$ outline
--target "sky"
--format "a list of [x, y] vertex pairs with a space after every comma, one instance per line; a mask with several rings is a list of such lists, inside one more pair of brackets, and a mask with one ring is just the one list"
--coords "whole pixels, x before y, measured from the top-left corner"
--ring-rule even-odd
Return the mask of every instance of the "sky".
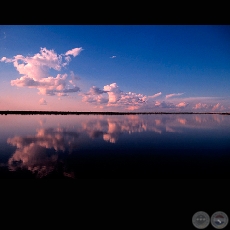
[[169, 112], [230, 112], [230, 25], [0, 25], [0, 110], [73, 111], [92, 111]]

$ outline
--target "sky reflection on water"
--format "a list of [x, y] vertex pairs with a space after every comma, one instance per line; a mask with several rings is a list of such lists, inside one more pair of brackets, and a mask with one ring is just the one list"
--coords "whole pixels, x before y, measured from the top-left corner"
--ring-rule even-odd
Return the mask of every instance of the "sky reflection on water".
[[0, 159], [0, 178], [8, 177], [35, 178], [108, 178], [159, 178], [180, 177], [180, 175], [208, 177], [218, 176], [222, 173], [228, 172], [230, 149], [230, 116], [214, 114], [206, 115], [190, 114], [182, 115], [165, 115], [69, 115], [65, 116], [57, 115], [0, 115], [1, 128], [0, 135], [1, 154]]

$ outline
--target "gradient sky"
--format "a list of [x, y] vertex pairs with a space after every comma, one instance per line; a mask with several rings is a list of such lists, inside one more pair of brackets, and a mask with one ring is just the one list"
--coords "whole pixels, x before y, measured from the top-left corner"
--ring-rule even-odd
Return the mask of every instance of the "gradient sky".
[[197, 112], [230, 112], [230, 25], [0, 25], [0, 110], [44, 110], [67, 111], [137, 111], [150, 112], [154, 111]]

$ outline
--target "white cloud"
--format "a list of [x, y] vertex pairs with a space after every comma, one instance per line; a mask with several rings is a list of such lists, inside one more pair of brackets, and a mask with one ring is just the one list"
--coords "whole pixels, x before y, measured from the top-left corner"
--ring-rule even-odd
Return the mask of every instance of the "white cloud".
[[2, 57], [0, 61], [3, 62], [3, 61], [7, 62], [7, 58], [6, 57]]
[[75, 48], [66, 52], [65, 55], [73, 55], [75, 57], [80, 54], [81, 51], [83, 50], [81, 46], [80, 48]]
[[109, 96], [109, 103], [115, 103], [120, 99], [121, 95], [121, 91], [117, 85], [116, 83], [112, 83], [112, 84], [104, 86], [104, 91], [107, 91]]
[[109, 98], [109, 102], [107, 106], [121, 106], [126, 107], [127, 110], [132, 110], [140, 108], [146, 101], [147, 98], [148, 97], [142, 94], [139, 94], [131, 92], [126, 93], [120, 90], [117, 84], [116, 83], [112, 83], [112, 84], [104, 86], [104, 91], [107, 91]]
[[106, 104], [107, 107], [122, 107], [126, 109], [127, 110], [132, 110], [139, 109], [146, 102], [147, 98], [147, 96], [140, 94], [129, 92], [128, 93], [121, 91], [119, 87], [116, 83], [111, 83], [113, 84], [105, 85], [102, 90], [98, 88], [99, 87], [94, 86], [90, 89], [88, 93], [82, 94], [80, 94], [84, 97], [81, 99], [85, 102], [93, 103]]
[[[0, 61], [7, 63], [12, 63], [20, 75], [17, 79], [11, 80], [11, 86], [33, 88], [37, 89], [39, 95], [62, 96], [67, 96], [72, 93], [76, 93], [81, 91], [76, 82], [80, 79], [72, 70], [69, 74], [60, 72], [53, 76], [49, 74], [50, 70], [60, 71], [66, 68], [70, 62], [72, 57], [71, 56], [75, 57], [80, 54], [83, 49], [82, 47], [69, 50], [63, 54], [58, 54], [53, 50], [49, 50], [46, 48], [41, 48], [39, 53], [37, 53], [32, 56], [17, 55], [12, 58], [2, 57]], [[92, 103], [98, 108], [104, 109], [107, 108], [116, 108], [116, 110], [143, 110], [154, 111], [154, 109], [174, 109], [179, 110], [185, 108], [193, 110], [216, 111], [225, 111], [229, 105], [229, 99], [209, 97], [205, 97], [183, 98], [182, 103], [180, 98], [170, 98], [179, 96], [185, 93], [177, 93], [167, 94], [164, 101], [161, 100], [161, 92], [149, 96], [139, 93], [122, 91], [116, 82], [105, 85], [102, 89], [93, 85], [87, 93], [79, 93], [83, 102]], [[45, 104], [45, 102], [41, 100], [41, 104]], [[112, 56], [109, 58], [114, 58], [117, 56]]]
[[149, 96], [148, 95], [148, 99], [149, 99], [155, 98], [161, 95], [163, 93], [160, 92], [153, 95]]
[[[123, 92], [115, 82], [114, 83], [103, 86], [103, 90], [95, 86], [91, 87], [88, 93], [82, 94], [83, 98], [82, 99], [83, 102], [93, 103], [99, 106], [103, 106], [103, 108], [109, 108], [116, 107], [118, 111], [119, 109], [128, 110], [137, 110], [141, 109], [146, 110], [154, 110], [155, 108], [170, 109], [183, 109], [190, 104], [185, 101], [181, 102], [173, 103], [169, 101], [160, 101], [162, 100], [152, 101], [150, 100], [158, 97], [162, 95], [161, 91], [151, 96], [147, 96], [143, 94], [131, 92]], [[168, 94], [167, 97], [169, 98], [173, 96], [178, 96], [183, 93], [179, 93], [177, 94]]]
[[167, 99], [175, 96], [179, 96], [185, 93], [174, 93], [172, 94], [165, 95], [167, 96], [165, 98]]
[[[77, 78], [71, 70], [70, 75], [73, 80], [67, 80], [68, 74], [59, 74], [55, 77], [49, 75], [49, 70], [52, 69], [59, 71], [70, 62], [71, 58], [67, 56], [63, 59], [63, 54], [59, 55], [53, 50], [49, 50], [45, 48], [41, 48], [40, 52], [31, 57], [27, 56], [19, 55], [14, 56], [11, 60], [5, 57], [1, 58], [1, 62], [12, 62], [14, 66], [17, 70], [22, 76], [21, 77], [11, 81], [12, 86], [33, 88], [37, 88], [39, 90], [39, 94], [46, 95], [54, 95], [65, 96], [69, 93], [76, 92], [80, 91], [80, 88], [76, 86], [75, 81]], [[74, 49], [67, 51], [65, 55], [69, 55], [77, 56], [82, 50], [82, 48], [74, 48]]]

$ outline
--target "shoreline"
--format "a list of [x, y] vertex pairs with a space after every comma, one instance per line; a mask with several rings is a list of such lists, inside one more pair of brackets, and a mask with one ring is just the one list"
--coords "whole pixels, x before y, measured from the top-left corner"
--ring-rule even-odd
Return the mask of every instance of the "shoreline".
[[90, 112], [64, 111], [11, 111], [8, 110], [4, 111], [0, 111], [0, 115], [5, 115], [12, 114], [17, 115], [15, 114], [24, 115], [37, 115], [35, 114], [42, 115], [129, 115], [148, 114], [213, 114], [226, 115], [230, 115], [230, 112]]

